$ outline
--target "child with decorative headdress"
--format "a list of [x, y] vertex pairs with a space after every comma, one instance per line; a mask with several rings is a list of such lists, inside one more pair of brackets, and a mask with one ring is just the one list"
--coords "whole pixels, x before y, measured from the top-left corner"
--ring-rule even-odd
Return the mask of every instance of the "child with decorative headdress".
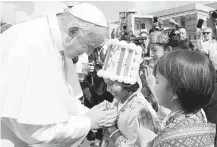
[[[102, 70], [98, 71], [98, 75], [104, 78], [104, 79], [107, 84], [107, 90], [114, 96], [113, 105], [118, 108], [118, 115], [117, 124], [112, 127], [105, 129], [103, 139], [101, 143], [101, 147], [110, 147], [114, 146], [123, 147], [127, 147], [142, 146], [146, 144], [156, 136], [156, 134], [161, 128], [158, 117], [156, 113], [148, 101], [144, 98], [139, 89], [140, 85], [138, 84], [139, 72], [139, 68], [141, 61], [142, 52], [142, 48], [133, 44], [129, 44], [124, 41], [119, 42], [118, 40], [110, 40], [108, 43], [108, 49], [105, 61]], [[141, 138], [138, 133], [139, 130], [143, 131], [145, 138]], [[142, 119], [144, 121], [138, 121]]]
[[167, 35], [160, 31], [153, 31], [149, 36], [149, 44], [150, 56], [152, 57], [146, 57], [140, 67], [140, 76], [142, 83], [142, 88], [141, 92], [144, 96], [151, 104], [155, 111], [157, 112], [160, 119], [162, 122], [166, 117], [167, 115], [170, 111], [163, 107], [158, 105], [158, 104], [156, 101], [156, 97], [154, 92], [153, 87], [156, 81], [153, 75], [153, 70], [156, 63], [159, 58], [165, 54], [172, 50], [172, 48], [168, 45], [169, 39], [168, 35]]

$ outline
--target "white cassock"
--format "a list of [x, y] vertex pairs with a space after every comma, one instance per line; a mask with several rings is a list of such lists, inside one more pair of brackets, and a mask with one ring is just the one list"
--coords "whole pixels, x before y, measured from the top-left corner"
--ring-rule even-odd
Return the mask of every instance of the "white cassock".
[[[77, 98], [83, 95], [80, 93], [74, 94], [72, 90], [79, 89], [78, 84], [71, 82], [71, 91], [68, 85], [66, 73], [64, 67], [64, 59], [60, 52], [63, 49], [61, 36], [57, 20], [55, 15], [47, 15], [46, 17], [40, 18], [32, 21], [19, 24], [13, 26], [0, 35], [0, 68], [1, 80], [0, 84], [1, 111], [1, 118], [6, 125], [13, 131], [17, 137], [31, 146], [44, 147], [59, 147], [78, 146], [83, 140], [89, 131], [90, 129], [90, 119], [84, 115], [88, 110], [88, 108], [84, 107]], [[72, 68], [71, 71], [76, 76], [75, 72]], [[77, 76], [73, 78], [77, 81]], [[70, 73], [68, 77], [72, 76]]]

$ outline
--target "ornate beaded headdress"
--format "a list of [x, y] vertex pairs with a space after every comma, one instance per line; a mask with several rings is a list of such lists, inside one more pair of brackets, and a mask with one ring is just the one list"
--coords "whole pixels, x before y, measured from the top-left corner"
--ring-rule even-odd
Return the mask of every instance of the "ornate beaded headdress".
[[101, 77], [112, 80], [113, 81], [118, 80], [116, 81], [123, 82], [129, 84], [134, 84], [136, 83], [138, 78], [139, 68], [141, 62], [142, 52], [142, 48], [132, 43], [128, 43], [124, 41], [119, 41], [116, 39], [110, 39], [107, 43], [108, 48], [106, 57], [102, 70], [99, 70], [97, 74]]

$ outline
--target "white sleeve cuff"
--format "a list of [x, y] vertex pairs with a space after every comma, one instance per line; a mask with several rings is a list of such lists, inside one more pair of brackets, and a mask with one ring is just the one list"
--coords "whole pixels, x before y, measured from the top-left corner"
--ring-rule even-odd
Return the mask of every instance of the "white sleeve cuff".
[[53, 145], [55, 142], [55, 144], [59, 144], [68, 143], [74, 146], [76, 146], [80, 144], [85, 138], [90, 130], [91, 120], [86, 116], [71, 115], [68, 121], [66, 122], [61, 122], [54, 125], [45, 126], [34, 133], [31, 137], [38, 142], [43, 142], [40, 144], [48, 144]]

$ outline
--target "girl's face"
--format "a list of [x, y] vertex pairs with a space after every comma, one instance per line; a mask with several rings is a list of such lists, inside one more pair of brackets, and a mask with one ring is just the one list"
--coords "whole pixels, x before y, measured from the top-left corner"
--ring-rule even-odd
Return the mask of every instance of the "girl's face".
[[121, 84], [122, 83], [116, 82], [118, 81], [113, 81], [106, 79], [105, 78], [105, 82], [107, 85], [107, 91], [111, 93], [114, 97], [119, 98], [121, 98], [124, 92], [123, 88]]
[[155, 63], [156, 63], [159, 58], [165, 54], [165, 51], [163, 45], [162, 45], [155, 43], [150, 43], [150, 47], [149, 45], [151, 52], [151, 54]]
[[156, 83], [154, 89], [157, 99], [157, 102], [161, 105], [165, 107], [170, 109], [174, 104], [172, 101], [174, 95], [173, 90], [168, 81], [164, 76], [157, 71], [155, 76], [156, 80]]

